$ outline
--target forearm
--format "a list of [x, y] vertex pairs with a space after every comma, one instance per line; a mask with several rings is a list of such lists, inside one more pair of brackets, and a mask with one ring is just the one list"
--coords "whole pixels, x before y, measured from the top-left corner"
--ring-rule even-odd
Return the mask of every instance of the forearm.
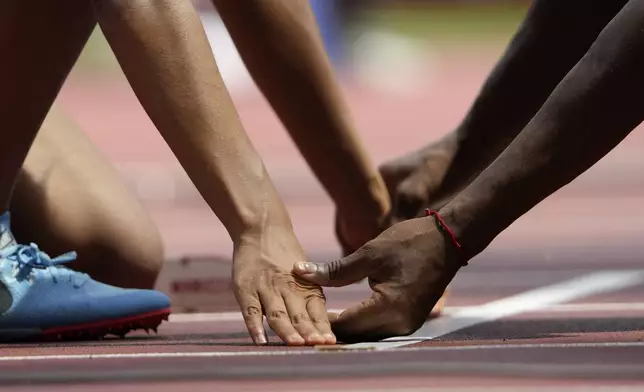
[[556, 88], [540, 110], [521, 133], [478, 178], [441, 211], [449, 225], [452, 225], [469, 256], [476, 254], [491, 242], [493, 238], [518, 218], [546, 197], [571, 181], [590, 167], [611, 150], [644, 119], [644, 35], [641, 27], [644, 23], [644, 0], [631, 0], [607, 26], [587, 53]]
[[536, 0], [530, 9], [524, 21], [510, 43], [506, 51], [486, 81], [464, 120], [457, 129], [459, 144], [452, 169], [447, 175], [446, 184], [461, 184], [479, 173], [471, 169], [483, 170], [521, 131], [539, 109], [560, 81], [582, 57], [592, 44], [605, 25], [618, 13], [627, 0]]
[[366, 216], [378, 216], [386, 214], [389, 208], [388, 195], [382, 179], [368, 156], [357, 135], [353, 123], [321, 41], [315, 19], [308, 0], [213, 0], [221, 15], [254, 79], [276, 112], [314, 172], [337, 205], [348, 213]]
[[223, 223], [234, 240], [247, 230], [273, 223], [290, 225], [289, 219], [260, 158], [247, 137], [219, 73], [200, 21], [190, 2], [163, 0], [146, 1], [136, 0], [95, 1], [98, 20], [128, 79], [141, 103], [207, 202]]

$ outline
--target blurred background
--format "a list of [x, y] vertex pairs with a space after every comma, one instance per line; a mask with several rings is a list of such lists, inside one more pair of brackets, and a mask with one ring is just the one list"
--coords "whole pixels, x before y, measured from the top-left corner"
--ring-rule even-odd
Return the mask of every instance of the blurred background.
[[[312, 0], [325, 43], [364, 141], [376, 163], [401, 155], [436, 139], [453, 129], [464, 115], [488, 73], [497, 61], [530, 5], [530, 1], [330, 0]], [[98, 28], [59, 96], [57, 109], [67, 114], [105, 153], [153, 215], [165, 240], [169, 263], [158, 285], [165, 290], [172, 290], [168, 276], [176, 276], [173, 260], [185, 255], [221, 255], [223, 260], [229, 259], [232, 248], [228, 235], [194, 188], [138, 103], [101, 33]], [[635, 134], [596, 167], [520, 220], [494, 242], [491, 252], [503, 252], [517, 247], [534, 248], [538, 255], [548, 261], [560, 249], [591, 246], [598, 243], [637, 242], [644, 232], [640, 199], [641, 189], [641, 137]], [[249, 76], [217, 13], [208, 0], [195, 0], [222, 74], [232, 95], [247, 131], [263, 158], [290, 211], [298, 236], [313, 259], [323, 260], [340, 255], [333, 233], [333, 206]], [[205, 267], [211, 273], [229, 277], [229, 267], [216, 270]], [[194, 290], [209, 291], [205, 283]]]

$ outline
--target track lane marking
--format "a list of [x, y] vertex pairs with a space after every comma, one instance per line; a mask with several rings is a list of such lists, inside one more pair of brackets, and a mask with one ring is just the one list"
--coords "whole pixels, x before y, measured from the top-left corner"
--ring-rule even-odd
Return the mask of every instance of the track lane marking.
[[373, 343], [359, 343], [340, 346], [345, 350], [368, 349], [383, 350], [407, 346], [429, 340], [480, 324], [511, 316], [543, 309], [559, 304], [590, 296], [623, 289], [644, 283], [644, 270], [606, 270], [585, 275], [558, 283], [531, 290], [512, 296], [490, 302], [479, 306], [467, 307], [453, 313], [447, 317], [441, 317], [427, 322], [415, 333], [406, 337], [396, 337]]

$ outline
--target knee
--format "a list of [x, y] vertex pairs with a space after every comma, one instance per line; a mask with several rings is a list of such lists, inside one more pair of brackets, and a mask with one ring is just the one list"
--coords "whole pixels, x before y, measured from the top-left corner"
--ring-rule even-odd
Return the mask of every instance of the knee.
[[111, 262], [120, 266], [117, 269], [117, 276], [113, 277], [120, 287], [150, 289], [154, 288], [157, 279], [160, 273], [164, 260], [164, 248], [162, 239], [156, 227], [152, 225], [152, 227], [136, 232], [128, 232], [129, 236], [120, 243], [114, 253], [116, 258]]
[[79, 258], [69, 266], [75, 269], [87, 273], [99, 282], [125, 288], [131, 288], [150, 289], [154, 287], [164, 261], [164, 248], [162, 239], [157, 228], [147, 216], [138, 216], [141, 214], [130, 214], [119, 218], [103, 219], [97, 217], [95, 224], [88, 227], [83, 239], [80, 235], [75, 235], [73, 242]]
[[99, 239], [83, 258], [87, 257], [92, 265], [91, 269], [99, 269], [95, 274], [96, 279], [108, 284], [126, 288], [153, 289], [162, 267], [164, 259], [164, 248], [162, 239], [156, 225], [139, 221], [119, 227], [117, 232], [107, 229], [105, 237]]

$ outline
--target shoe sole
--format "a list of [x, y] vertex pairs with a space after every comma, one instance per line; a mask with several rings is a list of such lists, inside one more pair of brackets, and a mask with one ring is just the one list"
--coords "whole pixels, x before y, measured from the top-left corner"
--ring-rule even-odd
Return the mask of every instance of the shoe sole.
[[102, 339], [108, 335], [114, 335], [123, 339], [130, 331], [141, 330], [148, 332], [152, 330], [156, 333], [158, 327], [163, 321], [168, 319], [171, 312], [171, 308], [163, 309], [127, 317], [96, 322], [80, 324], [76, 325], [43, 329], [28, 336], [17, 337], [10, 340], [31, 341], [68, 341], [91, 340], [98, 340]]

